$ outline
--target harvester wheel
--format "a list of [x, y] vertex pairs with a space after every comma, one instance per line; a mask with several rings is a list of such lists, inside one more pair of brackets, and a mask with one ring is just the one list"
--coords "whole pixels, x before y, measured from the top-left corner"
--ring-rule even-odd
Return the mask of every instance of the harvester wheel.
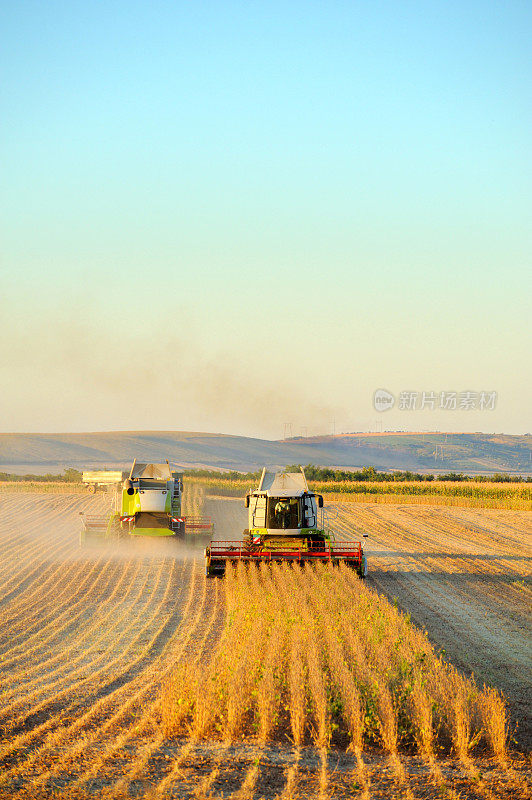
[[126, 529], [122, 528], [120, 524], [115, 523], [111, 529], [111, 536], [119, 541], [128, 539], [128, 533]]
[[213, 565], [210, 563], [210, 559], [206, 559], [206, 564], [205, 573], [207, 578], [224, 577], [225, 575], [225, 563], [220, 564], [220, 563]]
[[365, 555], [363, 555], [361, 561], [360, 567], [358, 571], [358, 574], [360, 578], [365, 579], [367, 576], [368, 569], [367, 558]]

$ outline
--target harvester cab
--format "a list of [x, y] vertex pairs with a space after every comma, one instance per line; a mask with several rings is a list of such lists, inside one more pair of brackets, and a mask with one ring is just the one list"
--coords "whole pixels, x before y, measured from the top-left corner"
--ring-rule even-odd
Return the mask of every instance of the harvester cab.
[[342, 562], [354, 567], [361, 577], [365, 577], [367, 572], [367, 561], [359, 541], [336, 541], [333, 532], [327, 524], [323, 506], [323, 497], [309, 489], [303, 469], [298, 472], [270, 472], [264, 469], [258, 487], [247, 494], [245, 502], [248, 509], [248, 528], [244, 531], [242, 540], [226, 541], [212, 541], [205, 551], [207, 576], [223, 575], [227, 564], [240, 561], [255, 562], [305, 562], [328, 561], [334, 563]]
[[135, 459], [128, 477], [123, 481], [121, 492], [117, 493], [115, 508], [116, 522], [131, 535], [154, 536], [170, 536], [184, 534], [184, 521], [181, 515], [182, 485], [182, 474], [171, 471], [168, 461], [164, 464], [137, 463]]
[[246, 505], [248, 509], [248, 528], [244, 533], [244, 543], [249, 544], [254, 543], [269, 549], [284, 549], [294, 547], [306, 549], [310, 546], [322, 546], [330, 536], [323, 526], [323, 515], [319, 521], [318, 510], [323, 508], [323, 497], [309, 490], [303, 470], [298, 473], [276, 472], [268, 472], [264, 468], [258, 488], [246, 496]]

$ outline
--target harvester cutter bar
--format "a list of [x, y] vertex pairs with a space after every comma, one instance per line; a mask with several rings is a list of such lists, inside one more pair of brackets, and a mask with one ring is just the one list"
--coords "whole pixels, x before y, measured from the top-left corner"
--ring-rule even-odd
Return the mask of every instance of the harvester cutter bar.
[[102, 515], [91, 515], [83, 514], [82, 520], [85, 530], [96, 530], [107, 529], [108, 521], [108, 516]]
[[276, 561], [293, 561], [297, 562], [312, 561], [346, 561], [360, 563], [362, 558], [362, 548], [360, 543], [354, 542], [335, 542], [331, 545], [326, 543], [323, 548], [297, 549], [256, 549], [244, 547], [243, 542], [237, 541], [217, 541], [211, 543], [208, 549], [211, 561], [246, 561], [250, 562], [263, 561], [269, 562]]

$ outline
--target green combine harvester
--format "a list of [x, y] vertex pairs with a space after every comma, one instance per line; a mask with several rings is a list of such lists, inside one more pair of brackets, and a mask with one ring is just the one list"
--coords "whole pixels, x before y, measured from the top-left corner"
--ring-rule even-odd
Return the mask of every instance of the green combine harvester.
[[118, 471], [85, 471], [81, 480], [94, 492], [100, 487], [113, 492], [113, 509], [110, 515], [100, 515], [82, 514], [83, 526], [80, 540], [82, 545], [91, 540], [122, 539], [132, 537], [171, 537], [182, 539], [185, 533], [199, 531], [214, 532], [214, 525], [211, 518], [182, 516], [183, 475], [179, 472], [172, 472], [168, 460], [165, 464], [139, 463], [135, 459], [129, 473]]
[[336, 564], [343, 563], [355, 569], [361, 579], [367, 576], [367, 560], [360, 542], [354, 538], [343, 541], [336, 540], [323, 509], [323, 497], [309, 489], [303, 469], [298, 472], [269, 472], [264, 467], [258, 488], [247, 494], [245, 501], [248, 512], [248, 527], [243, 533], [242, 539], [223, 541], [213, 539], [205, 551], [205, 567], [207, 577], [221, 576], [225, 574], [227, 564], [245, 563], [313, 563], [326, 562]]

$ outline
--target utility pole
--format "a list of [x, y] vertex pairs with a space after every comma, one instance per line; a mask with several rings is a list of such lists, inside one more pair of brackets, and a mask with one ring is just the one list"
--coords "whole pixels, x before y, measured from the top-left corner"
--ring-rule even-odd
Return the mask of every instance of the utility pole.
[[284, 425], [283, 435], [283, 439], [285, 440], [289, 438], [292, 438], [292, 423], [290, 422], [285, 422]]
[[442, 461], [444, 460], [444, 450], [443, 445], [439, 444], [440, 445], [436, 444], [434, 453], [435, 463], [439, 456]]

